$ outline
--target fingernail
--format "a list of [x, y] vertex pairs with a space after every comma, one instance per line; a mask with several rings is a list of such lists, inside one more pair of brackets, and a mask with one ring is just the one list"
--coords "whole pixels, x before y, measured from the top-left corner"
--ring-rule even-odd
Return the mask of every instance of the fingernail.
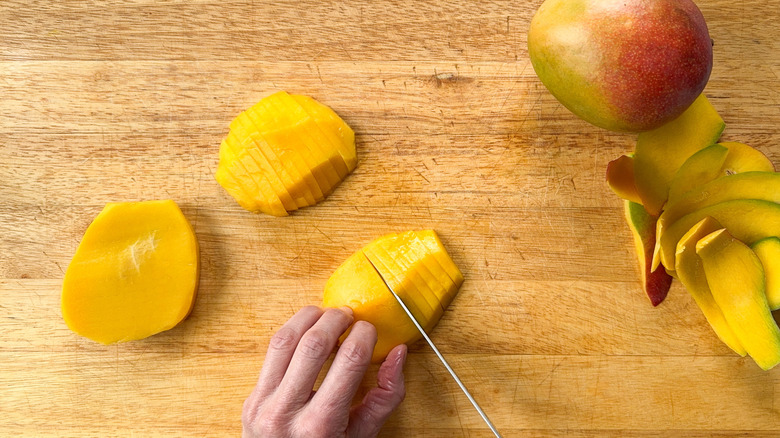
[[402, 348], [401, 346], [401, 351], [397, 356], [396, 361], [397, 366], [398, 364], [398, 369], [402, 372], [407, 356], [408, 350], [408, 348], [404, 343]]
[[346, 313], [350, 316], [354, 316], [354, 312], [353, 311], [350, 307], [346, 306], [343, 306], [339, 309]]

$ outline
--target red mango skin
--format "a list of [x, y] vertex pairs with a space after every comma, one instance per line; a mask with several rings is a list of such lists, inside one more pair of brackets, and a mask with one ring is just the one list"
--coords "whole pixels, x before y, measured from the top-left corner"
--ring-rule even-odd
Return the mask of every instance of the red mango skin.
[[638, 132], [654, 129], [678, 117], [704, 89], [712, 69], [712, 44], [703, 15], [691, 0], [546, 0], [538, 10], [531, 23], [528, 36], [529, 54], [536, 73], [544, 84], [561, 103], [578, 116], [595, 125], [613, 131]]
[[637, 256], [640, 266], [643, 289], [654, 307], [659, 305], [667, 296], [673, 279], [663, 268], [652, 270], [652, 261], [655, 244], [656, 228], [657, 217], [649, 214], [641, 204], [628, 201], [624, 201], [625, 216], [634, 238]]

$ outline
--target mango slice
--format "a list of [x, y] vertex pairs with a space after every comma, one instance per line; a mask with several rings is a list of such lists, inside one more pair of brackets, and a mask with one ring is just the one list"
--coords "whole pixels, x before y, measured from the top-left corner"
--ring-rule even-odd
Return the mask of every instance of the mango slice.
[[[370, 321], [377, 329], [379, 340], [375, 348], [372, 359], [375, 363], [383, 360], [392, 348], [401, 343], [411, 343], [420, 338], [420, 334], [386, 286], [390, 286], [404, 302], [427, 333], [434, 328], [462, 282], [462, 275], [451, 259], [433, 230], [425, 230], [385, 235], [373, 241], [351, 256], [336, 270], [326, 283], [322, 306], [329, 307], [349, 306], [354, 310], [355, 320]], [[454, 275], [460, 276], [460, 282], [454, 283], [442, 265], [447, 265]], [[428, 271], [425, 275], [421, 274], [423, 267]]]
[[655, 226], [656, 218], [648, 214], [642, 205], [629, 201], [624, 201], [624, 213], [635, 243], [635, 251], [638, 257], [642, 287], [654, 307], [659, 305], [666, 297], [671, 286], [672, 277], [663, 270], [651, 271], [651, 260], [655, 243]]
[[[688, 192], [685, 197], [668, 207], [658, 219], [656, 235], [657, 241], [656, 250], [659, 254], [653, 257], [653, 270], [662, 262], [670, 270], [673, 266], [673, 254], [677, 241], [672, 242], [665, 238], [666, 230], [680, 218], [688, 214], [726, 201], [742, 199], [762, 200], [774, 202], [780, 202], [780, 173], [768, 172], [747, 172], [722, 177]], [[678, 238], [683, 235], [679, 233]]]
[[707, 280], [714, 299], [721, 309], [726, 320], [747, 352], [762, 369], [768, 370], [780, 363], [780, 331], [769, 309], [765, 291], [764, 270], [758, 257], [748, 246], [736, 239], [724, 228], [706, 236], [696, 244], [696, 251], [701, 259]]
[[678, 170], [675, 175], [670, 184], [668, 200], [667, 205], [673, 204], [687, 193], [697, 187], [713, 180], [720, 176], [721, 169], [729, 153], [729, 149], [718, 144], [714, 144], [700, 150], [687, 159]]
[[780, 238], [773, 236], [755, 242], [751, 247], [761, 261], [765, 272], [767, 301], [771, 310], [775, 310], [780, 309]]
[[758, 150], [746, 144], [737, 142], [723, 142], [718, 145], [725, 147], [729, 150], [726, 160], [722, 166], [720, 176], [723, 176], [751, 171], [774, 172], [775, 168], [771, 160]]
[[89, 226], [66, 272], [63, 284], [61, 306], [64, 319], [69, 328], [80, 335], [104, 344], [141, 339], [172, 328], [188, 316], [194, 304], [199, 276], [198, 244], [192, 228], [177, 205], [170, 200], [127, 203], [109, 203]]
[[[371, 322], [376, 328], [378, 337], [372, 356], [372, 362], [381, 362], [394, 347], [403, 343], [411, 343], [421, 338], [421, 334], [409, 320], [406, 314], [387, 288], [385, 283], [361, 250], [350, 256], [329, 278], [324, 288], [323, 307], [335, 307], [348, 306], [353, 310], [355, 320], [363, 320]], [[424, 317], [417, 309], [410, 306], [410, 300], [404, 300], [418, 321], [424, 321]]]
[[280, 91], [264, 98], [254, 106], [239, 114], [230, 124], [230, 131], [220, 148], [220, 158], [215, 177], [227, 192], [246, 210], [278, 216], [284, 216], [297, 209], [318, 203], [331, 193], [356, 166], [356, 157], [354, 132], [329, 108], [307, 96], [296, 96]]
[[606, 174], [606, 180], [610, 188], [615, 194], [621, 198], [639, 204], [643, 203], [636, 188], [634, 170], [634, 162], [633, 155], [624, 155], [608, 163]]
[[677, 246], [676, 253], [676, 270], [678, 277], [699, 307], [720, 340], [740, 356], [746, 356], [745, 349], [729, 325], [714, 298], [708, 284], [700, 257], [696, 253], [696, 244], [704, 237], [722, 228], [719, 223], [710, 217], [706, 217], [689, 230], [681, 239]]
[[703, 148], [717, 142], [725, 127], [725, 123], [702, 93], [681, 116], [657, 129], [638, 134], [634, 160], [634, 168], [637, 190], [647, 211], [656, 217], [661, 211], [667, 199], [671, 182], [680, 166], [692, 155]]
[[774, 236], [780, 236], [780, 204], [769, 201], [750, 199], [737, 199], [716, 204], [693, 212], [679, 219], [665, 231], [658, 245], [660, 247], [659, 256], [664, 266], [675, 266], [675, 251], [677, 244], [685, 233], [698, 222], [709, 215], [717, 221], [736, 238], [746, 244], [751, 245], [764, 238]]

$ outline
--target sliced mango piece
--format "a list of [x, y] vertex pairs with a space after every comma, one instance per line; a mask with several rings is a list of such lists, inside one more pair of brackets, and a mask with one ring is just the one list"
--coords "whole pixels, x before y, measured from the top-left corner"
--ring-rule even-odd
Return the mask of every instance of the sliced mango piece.
[[701, 259], [707, 280], [714, 299], [722, 311], [726, 320], [747, 352], [762, 369], [768, 370], [780, 363], [780, 331], [769, 309], [765, 291], [764, 271], [758, 256], [747, 246], [735, 238], [724, 228], [702, 238], [696, 245], [696, 251]]
[[[304, 96], [297, 99], [282, 91], [268, 96], [235, 118], [230, 125], [231, 130], [223, 142], [233, 151], [229, 154], [220, 151], [220, 161], [216, 174], [221, 185], [246, 209], [281, 216], [297, 209], [322, 201], [354, 169], [356, 161], [353, 131], [326, 106]], [[346, 163], [342, 155], [349, 153], [350, 165]], [[239, 160], [239, 165], [232, 164], [228, 159]], [[278, 204], [282, 206], [284, 213], [279, 211]]]
[[608, 163], [606, 175], [606, 180], [610, 188], [615, 194], [621, 198], [639, 204], [643, 203], [636, 188], [634, 172], [634, 160], [632, 155], [624, 155]]
[[726, 124], [702, 93], [681, 116], [657, 129], [638, 134], [634, 160], [634, 168], [637, 190], [647, 211], [656, 217], [661, 211], [668, 197], [670, 184], [680, 166], [692, 155], [703, 148], [717, 142]]
[[[263, 168], [267, 178], [272, 185], [287, 211], [291, 212], [300, 207], [308, 205], [305, 201], [305, 197], [300, 194], [293, 196], [289, 189], [292, 184], [292, 179], [284, 167], [256, 130], [246, 111], [244, 111], [233, 120], [228, 138], [235, 137], [242, 139], [246, 151], [257, 164]], [[300, 180], [300, 176], [295, 179]]]
[[764, 269], [766, 281], [766, 292], [768, 304], [771, 310], [775, 310], [780, 309], [780, 238], [773, 236], [755, 242], [751, 247], [761, 261]]
[[746, 356], [745, 349], [726, 320], [720, 308], [713, 297], [708, 284], [700, 257], [696, 253], [696, 244], [704, 237], [722, 228], [718, 222], [710, 217], [706, 217], [691, 228], [681, 239], [676, 248], [676, 272], [679, 279], [694, 299], [718, 337], [723, 342], [740, 356]]
[[624, 201], [624, 211], [626, 220], [632, 232], [635, 245], [635, 250], [638, 259], [642, 286], [652, 305], [657, 306], [666, 298], [672, 282], [672, 277], [662, 269], [651, 271], [651, 262], [655, 241], [655, 227], [656, 217], [649, 215], [642, 205], [629, 201]]
[[[662, 242], [666, 231], [676, 220], [692, 212], [726, 201], [740, 199], [764, 200], [775, 202], [780, 202], [780, 173], [768, 172], [746, 172], [722, 177], [689, 191], [683, 198], [668, 207], [661, 215], [658, 220], [656, 235], [658, 243]], [[664, 259], [654, 256], [653, 269], [665, 260], [671, 263], [672, 259], [668, 257]], [[666, 256], [672, 255], [675, 247], [666, 247]], [[668, 269], [672, 269], [673, 265], [664, 264]], [[661, 245], [657, 245], [656, 251], [661, 251]]]
[[718, 144], [713, 144], [700, 150], [687, 159], [678, 170], [675, 175], [670, 184], [667, 206], [673, 204], [691, 190], [697, 187], [713, 180], [720, 176], [721, 169], [729, 153], [729, 149]]
[[386, 240], [393, 235], [384, 236], [365, 246], [362, 250], [368, 259], [377, 269], [380, 275], [408, 306], [413, 306], [419, 309], [422, 319], [417, 320], [426, 330], [430, 330], [439, 319], [433, 320], [438, 306], [429, 304], [419, 288], [420, 279], [416, 278], [415, 272], [409, 272], [400, 268], [390, 256], [381, 247], [382, 240]]
[[[409, 254], [403, 254], [406, 250], [395, 247], [399, 242], [407, 240], [410, 235], [417, 237], [417, 231], [383, 236], [368, 244], [347, 259], [334, 273], [326, 284], [323, 305], [329, 307], [349, 306], [354, 310], [356, 320], [365, 320], [371, 322], [377, 329], [379, 341], [374, 351], [373, 360], [377, 362], [382, 360], [392, 348], [401, 343], [410, 343], [420, 338], [420, 334], [388, 289], [385, 282], [398, 294], [424, 329], [428, 331], [434, 327], [445, 310], [436, 303], [432, 308], [423, 295], [423, 290], [431, 293], [418, 274], [419, 259], [409, 258]], [[425, 250], [423, 259], [435, 259], [432, 253], [426, 246], [421, 245]], [[436, 251], [442, 252], [445, 257], [449, 258], [444, 247], [436, 247]], [[431, 229], [425, 236], [436, 235]]]
[[[355, 320], [363, 320], [371, 322], [377, 329], [378, 338], [372, 356], [372, 363], [381, 362], [394, 347], [403, 343], [409, 344], [421, 338], [421, 334], [409, 320], [407, 315], [392, 295], [382, 279], [362, 251], [356, 251], [329, 278], [324, 288], [323, 307], [335, 307], [348, 306], [353, 310]], [[423, 315], [410, 307], [411, 312], [419, 321], [423, 321]]]
[[721, 169], [721, 176], [752, 171], [774, 172], [775, 168], [772, 162], [760, 151], [748, 145], [737, 142], [724, 142], [718, 144], [729, 149], [729, 154]]
[[660, 241], [658, 255], [664, 266], [675, 266], [675, 250], [678, 242], [688, 230], [705, 217], [710, 216], [717, 221], [736, 238], [749, 246], [765, 237], [780, 236], [780, 204], [769, 201], [750, 199], [739, 199], [719, 203], [693, 212], [675, 221], [664, 233]]
[[[318, 190], [326, 197], [331, 190], [341, 179], [336, 173], [327, 156], [321, 153], [318, 146], [313, 145], [310, 130], [305, 126], [301, 126], [306, 122], [302, 117], [309, 117], [294, 100], [290, 99], [286, 92], [277, 92], [267, 97], [261, 101], [261, 105], [266, 105], [269, 116], [275, 118], [275, 124], [281, 128], [263, 131], [263, 135], [269, 142], [283, 145], [287, 148], [296, 150], [309, 168], [318, 185]], [[288, 105], [288, 98], [293, 103]], [[332, 150], [337, 155], [338, 151]]]
[[142, 339], [174, 327], [188, 316], [194, 304], [199, 274], [198, 244], [192, 228], [174, 201], [154, 201], [107, 204], [87, 229], [67, 270], [63, 283], [61, 304], [63, 317], [69, 328], [80, 335], [104, 344]]
[[[287, 212], [276, 193], [271, 189], [270, 185], [262, 175], [253, 175], [249, 173], [241, 159], [235, 153], [230, 141], [226, 138], [220, 146], [220, 163], [214, 177], [232, 197], [237, 200], [242, 207], [251, 211], [258, 211], [275, 216], [286, 216]], [[232, 178], [238, 185], [232, 184], [229, 180]], [[241, 190], [236, 190], [237, 186]]]
[[333, 144], [324, 134], [321, 128], [316, 121], [297, 100], [285, 92], [280, 92], [268, 97], [274, 100], [281, 106], [285, 108], [285, 114], [300, 133], [300, 138], [306, 146], [314, 154], [319, 154], [322, 160], [331, 166], [325, 169], [331, 181], [332, 186], [337, 185], [341, 180], [347, 176], [349, 172], [346, 167], [346, 165], [339, 152], [339, 144]]
[[353, 130], [330, 108], [308, 96], [298, 95], [291, 95], [295, 100], [313, 117], [325, 136], [331, 140], [331, 144], [336, 145], [340, 154], [345, 162], [348, 172], [353, 171], [356, 166], [357, 162], [355, 143], [355, 135]]
[[415, 232], [416, 236], [433, 255], [437, 261], [453, 281], [453, 282], [458, 288], [463, 283], [464, 279], [462, 273], [446, 251], [443, 244], [434, 230], [423, 230]]

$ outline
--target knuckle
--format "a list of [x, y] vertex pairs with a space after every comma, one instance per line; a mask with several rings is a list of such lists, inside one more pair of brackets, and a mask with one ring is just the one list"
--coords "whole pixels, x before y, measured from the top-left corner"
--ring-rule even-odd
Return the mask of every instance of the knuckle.
[[288, 327], [283, 327], [273, 335], [269, 343], [269, 348], [276, 350], [283, 350], [287, 349], [294, 348], [297, 338], [297, 333], [292, 329]]
[[362, 368], [370, 362], [371, 353], [365, 344], [354, 342], [345, 342], [340, 348], [338, 353], [345, 361], [345, 365], [350, 368]]
[[311, 329], [304, 336], [299, 345], [300, 353], [309, 358], [320, 358], [330, 353], [330, 338], [325, 330], [317, 329]]

